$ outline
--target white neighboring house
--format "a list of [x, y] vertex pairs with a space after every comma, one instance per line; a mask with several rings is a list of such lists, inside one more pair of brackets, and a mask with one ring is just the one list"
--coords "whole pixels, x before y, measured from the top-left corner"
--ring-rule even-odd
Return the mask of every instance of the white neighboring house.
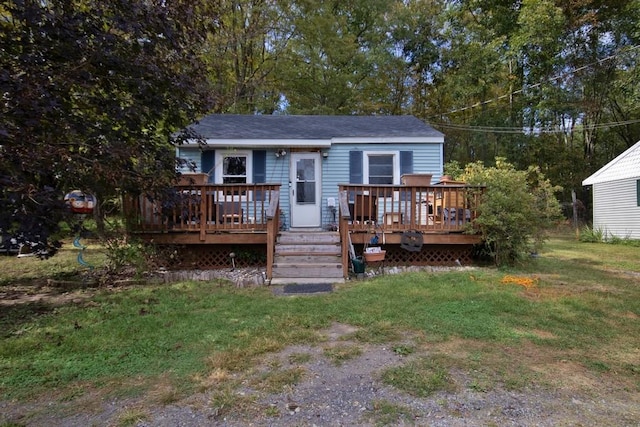
[[640, 141], [639, 141], [582, 182], [583, 186], [592, 185], [593, 209], [593, 229], [603, 231], [607, 237], [613, 237], [635, 239], [640, 239]]

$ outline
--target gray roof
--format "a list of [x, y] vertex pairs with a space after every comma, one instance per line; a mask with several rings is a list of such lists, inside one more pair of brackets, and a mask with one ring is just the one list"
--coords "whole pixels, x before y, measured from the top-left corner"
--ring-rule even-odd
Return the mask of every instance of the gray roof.
[[412, 116], [334, 116], [312, 115], [239, 115], [213, 114], [205, 117], [189, 127], [206, 139], [318, 139], [370, 137], [441, 137], [445, 136], [422, 121]]
[[608, 163], [582, 182], [582, 185], [590, 185], [619, 180], [640, 177], [640, 140], [638, 142]]

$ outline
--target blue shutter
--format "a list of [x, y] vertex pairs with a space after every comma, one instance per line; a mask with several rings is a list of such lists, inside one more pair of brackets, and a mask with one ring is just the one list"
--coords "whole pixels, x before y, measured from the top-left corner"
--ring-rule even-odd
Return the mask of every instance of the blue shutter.
[[636, 181], [637, 197], [637, 206], [639, 206], [640, 208], [640, 180], [638, 180]]
[[363, 151], [349, 151], [349, 184], [363, 184]]
[[[253, 184], [266, 183], [266, 150], [253, 150]], [[256, 201], [263, 201], [265, 196], [261, 190], [256, 190], [254, 196]]]
[[208, 183], [214, 183], [215, 177], [214, 171], [215, 165], [215, 150], [207, 150], [202, 152], [201, 159], [201, 172], [209, 174], [208, 179]]
[[253, 183], [266, 183], [266, 150], [253, 150]]
[[413, 151], [400, 151], [400, 175], [413, 173]]
[[[413, 173], [413, 151], [400, 151], [400, 176], [407, 174]], [[411, 193], [410, 191], [401, 191], [400, 194], [401, 203], [406, 203], [409, 201]]]

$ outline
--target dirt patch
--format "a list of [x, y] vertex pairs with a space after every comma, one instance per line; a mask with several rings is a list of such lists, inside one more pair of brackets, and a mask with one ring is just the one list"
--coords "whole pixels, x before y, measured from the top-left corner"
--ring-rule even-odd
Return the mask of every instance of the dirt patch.
[[[371, 344], [352, 340], [357, 329], [350, 325], [336, 324], [321, 332], [322, 338], [317, 344], [291, 346], [281, 351], [267, 355], [260, 364], [243, 373], [211, 372], [202, 391], [178, 401], [171, 383], [160, 381], [148, 395], [139, 397], [108, 397], [90, 390], [77, 390], [80, 395], [75, 397], [68, 392], [34, 403], [0, 402], [0, 422], [14, 422], [25, 425], [74, 426], [97, 425], [179, 426], [313, 426], [427, 425], [434, 426], [534, 425], [539, 426], [573, 425], [632, 426], [640, 419], [640, 400], [637, 388], [624, 387], [617, 378], [595, 374], [576, 362], [554, 359], [554, 355], [528, 342], [519, 348], [494, 346], [470, 340], [457, 339], [439, 343], [415, 342], [415, 337], [404, 337], [406, 341], [383, 344]], [[447, 391], [439, 391], [426, 397], [417, 397], [384, 383], [381, 376], [385, 370], [431, 358], [449, 361]], [[495, 366], [508, 366], [511, 359], [515, 367], [527, 366], [525, 377], [530, 374], [537, 376], [531, 384], [522, 383], [509, 387], [508, 379], [520, 371], [496, 374]], [[341, 357], [335, 357], [335, 348], [342, 350]], [[398, 351], [412, 347], [412, 352]]]

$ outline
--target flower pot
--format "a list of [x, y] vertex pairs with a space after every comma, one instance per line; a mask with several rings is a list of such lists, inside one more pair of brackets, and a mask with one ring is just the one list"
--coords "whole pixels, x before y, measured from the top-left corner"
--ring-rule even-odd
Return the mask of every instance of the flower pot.
[[383, 261], [385, 258], [386, 253], [385, 249], [377, 252], [365, 252], [364, 254], [364, 258], [366, 262], [376, 262]]

